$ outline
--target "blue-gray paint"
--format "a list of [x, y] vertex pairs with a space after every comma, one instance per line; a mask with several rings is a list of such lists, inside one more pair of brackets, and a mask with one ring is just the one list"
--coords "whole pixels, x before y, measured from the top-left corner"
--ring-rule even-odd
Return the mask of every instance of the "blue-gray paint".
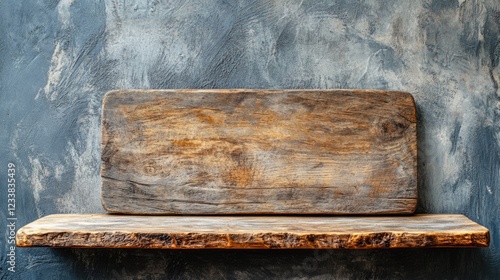
[[[211, 1], [112, 0], [106, 1], [55, 1], [0, 1], [0, 171], [1, 259], [0, 274], [2, 279], [88, 279], [227, 278], [250, 279], [279, 278], [390, 278], [451, 279], [470, 278], [489, 279], [500, 278], [500, 66], [500, 4], [497, 0], [415, 1]], [[414, 94], [418, 108], [419, 158], [419, 213], [461, 213], [490, 228], [492, 244], [488, 249], [457, 249], [358, 251], [171, 251], [139, 250], [17, 249], [17, 270], [14, 275], [7, 271], [5, 238], [6, 164], [11, 161], [17, 165], [17, 221], [18, 227], [50, 213], [86, 213], [103, 212], [99, 198], [99, 168], [100, 106], [104, 92], [118, 88], [376, 88], [405, 90]]]

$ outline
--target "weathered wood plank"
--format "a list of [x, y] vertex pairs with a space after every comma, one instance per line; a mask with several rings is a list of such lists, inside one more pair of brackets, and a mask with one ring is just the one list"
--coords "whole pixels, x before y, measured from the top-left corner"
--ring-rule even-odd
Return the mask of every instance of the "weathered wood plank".
[[484, 247], [489, 245], [489, 231], [462, 215], [432, 214], [405, 216], [366, 216], [362, 217], [330, 216], [313, 217], [309, 216], [150, 216], [91, 214], [60, 214], [47, 216], [23, 227], [17, 232], [17, 246], [26, 247], [34, 246], [47, 247], [131, 248], [188, 249], [336, 249], [406, 248], [433, 247]]
[[397, 214], [414, 213], [417, 201], [417, 175], [416, 118], [413, 98], [409, 93], [390, 91], [334, 90], [164, 90], [147, 91], [134, 90], [130, 91], [114, 91], [107, 94], [104, 101], [102, 123], [102, 199], [104, 208], [110, 212], [134, 214]]

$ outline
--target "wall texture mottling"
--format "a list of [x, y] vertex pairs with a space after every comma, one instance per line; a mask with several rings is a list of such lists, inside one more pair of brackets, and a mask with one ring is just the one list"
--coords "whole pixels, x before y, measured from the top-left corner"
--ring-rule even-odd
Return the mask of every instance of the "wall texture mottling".
[[[43, 0], [0, 1], [0, 181], [1, 279], [83, 279], [236, 278], [240, 279], [295, 278], [329, 279], [334, 278], [454, 279], [458, 278], [499, 279], [500, 275], [500, 6], [499, 0], [349, 1], [293, 1], [289, 0], [213, 1], [112, 0], [106, 1]], [[462, 213], [491, 230], [491, 247], [484, 249], [437, 249], [345, 251], [198, 251], [39, 249], [17, 249], [16, 273], [8, 272], [6, 236], [7, 162], [17, 165], [17, 221], [18, 227], [45, 215], [55, 213], [103, 213], [100, 201], [100, 108], [103, 95], [108, 90], [122, 88], [372, 88], [410, 91], [416, 99], [419, 121], [419, 213]]]

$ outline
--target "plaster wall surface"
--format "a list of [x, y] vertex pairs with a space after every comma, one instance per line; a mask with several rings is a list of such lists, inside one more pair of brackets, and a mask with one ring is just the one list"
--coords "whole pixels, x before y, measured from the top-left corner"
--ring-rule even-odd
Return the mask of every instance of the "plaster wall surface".
[[[0, 279], [265, 279], [270, 278], [353, 279], [500, 279], [500, 2], [496, 0], [356, 1], [324, 1], [258, 0], [254, 1], [72, 0], [0, 1], [0, 208]], [[45, 215], [56, 213], [101, 213], [100, 190], [100, 118], [102, 97], [108, 90], [130, 88], [370, 88], [408, 91], [414, 95], [418, 109], [419, 195], [418, 213], [462, 213], [491, 230], [491, 247], [483, 249], [443, 249], [332, 251], [293, 250], [287, 251], [188, 251], [73, 249], [16, 249], [16, 273], [8, 272], [7, 187], [7, 163], [16, 165], [16, 206], [17, 228]]]

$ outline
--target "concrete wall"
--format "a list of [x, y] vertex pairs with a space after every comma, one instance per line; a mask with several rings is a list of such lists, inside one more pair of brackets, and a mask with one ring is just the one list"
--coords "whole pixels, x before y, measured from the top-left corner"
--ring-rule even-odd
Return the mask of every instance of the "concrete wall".
[[[420, 278], [427, 279], [448, 278], [500, 278], [500, 4], [499, 0], [353, 1], [257, 1], [67, 0], [0, 1], [0, 179], [1, 279], [91, 279], [226, 278], [251, 279], [303, 277], [318, 279], [345, 278]], [[419, 213], [461, 213], [491, 229], [492, 244], [488, 249], [439, 249], [347, 251], [178, 251], [139, 250], [16, 249], [16, 273], [8, 272], [7, 255], [7, 163], [16, 164], [16, 206], [17, 227], [52, 213], [103, 213], [100, 201], [100, 106], [105, 91], [118, 88], [368, 88], [404, 90], [413, 93], [418, 107], [419, 126]]]

